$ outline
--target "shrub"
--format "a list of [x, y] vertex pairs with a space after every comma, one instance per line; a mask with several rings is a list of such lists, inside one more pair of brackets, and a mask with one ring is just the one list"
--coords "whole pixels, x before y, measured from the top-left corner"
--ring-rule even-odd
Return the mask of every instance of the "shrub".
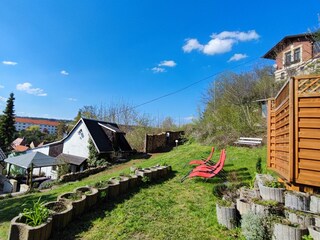
[[272, 218], [268, 216], [262, 215], [258, 215], [251, 212], [250, 212], [242, 216], [243, 217], [241, 223], [242, 232], [244, 236], [245, 236], [247, 240], [264, 240], [271, 239], [272, 231]]

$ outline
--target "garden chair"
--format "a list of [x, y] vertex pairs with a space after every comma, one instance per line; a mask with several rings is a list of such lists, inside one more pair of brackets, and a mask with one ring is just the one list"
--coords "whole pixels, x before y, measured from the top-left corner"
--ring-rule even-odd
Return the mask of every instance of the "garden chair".
[[200, 171], [205, 172], [211, 172], [218, 168], [222, 165], [224, 165], [224, 163], [226, 156], [225, 149], [223, 149], [220, 154], [220, 156], [219, 161], [215, 164], [211, 166], [211, 165], [202, 164], [196, 167], [187, 173], [181, 180], [182, 183], [192, 172], [196, 172]]
[[193, 160], [189, 162], [189, 165], [198, 165], [207, 164], [211, 165], [214, 163], [210, 161], [212, 160], [211, 159], [213, 155], [215, 149], [216, 148], [212, 147], [211, 151], [208, 157], [206, 158], [208, 159], [202, 160]]
[[190, 178], [197, 177], [208, 178], [212, 178], [217, 175], [223, 171], [224, 164], [226, 159], [226, 153], [224, 149], [221, 151], [220, 164], [215, 168], [210, 167], [212, 166], [201, 165], [192, 170], [192, 172], [187, 176]]

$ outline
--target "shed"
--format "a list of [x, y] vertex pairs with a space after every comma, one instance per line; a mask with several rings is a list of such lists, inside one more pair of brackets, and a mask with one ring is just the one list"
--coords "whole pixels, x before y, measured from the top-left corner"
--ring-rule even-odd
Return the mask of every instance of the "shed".
[[57, 156], [57, 159], [64, 162], [68, 164], [70, 164], [70, 171], [73, 172], [77, 172], [85, 170], [86, 166], [87, 168], [87, 164], [86, 162], [87, 158], [77, 156], [69, 154], [62, 153]]

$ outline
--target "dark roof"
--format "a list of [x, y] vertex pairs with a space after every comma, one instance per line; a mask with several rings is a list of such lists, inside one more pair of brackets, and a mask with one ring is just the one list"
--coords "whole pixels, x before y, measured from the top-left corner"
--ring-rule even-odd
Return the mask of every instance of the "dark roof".
[[58, 161], [59, 160], [61, 160], [67, 163], [73, 164], [79, 166], [85, 161], [86, 161], [86, 158], [73, 155], [62, 153], [57, 156]]
[[286, 36], [273, 47], [265, 54], [261, 57], [263, 58], [276, 60], [275, 59], [276, 57], [278, 52], [282, 50], [281, 49], [285, 48], [286, 46], [294, 41], [302, 41], [308, 40], [312, 42], [314, 42], [313, 37], [313, 33], [306, 33], [302, 34], [290, 35]]
[[0, 147], [0, 161], [4, 161], [2, 160], [6, 159], [6, 156]]
[[108, 129], [114, 132], [121, 133], [125, 133], [123, 132], [119, 129], [120, 128], [114, 126], [109, 123], [103, 123], [99, 122], [99, 125]]
[[114, 146], [122, 151], [132, 151], [132, 149], [125, 137], [125, 133], [120, 130], [117, 124], [108, 122], [101, 121], [90, 119], [82, 118], [83, 121], [87, 127], [90, 133], [91, 137], [97, 148], [100, 153], [114, 151], [113, 144], [108, 136], [107, 131], [110, 131], [118, 134], [119, 138], [118, 146]]
[[113, 151], [112, 143], [108, 137], [104, 132], [102, 128], [98, 123], [106, 124], [106, 122], [102, 122], [95, 120], [82, 118], [83, 121], [86, 126], [97, 149], [100, 153]]

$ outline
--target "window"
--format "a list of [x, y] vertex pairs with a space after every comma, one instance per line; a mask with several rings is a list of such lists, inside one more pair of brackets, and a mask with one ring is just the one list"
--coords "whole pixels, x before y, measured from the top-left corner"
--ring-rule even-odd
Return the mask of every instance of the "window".
[[294, 63], [300, 62], [300, 51], [301, 53], [300, 48], [298, 48], [294, 50]]
[[313, 55], [316, 56], [320, 53], [320, 41], [317, 41], [313, 43]]
[[286, 54], [285, 52], [285, 65], [290, 65], [291, 63], [291, 52], [287, 52]]

